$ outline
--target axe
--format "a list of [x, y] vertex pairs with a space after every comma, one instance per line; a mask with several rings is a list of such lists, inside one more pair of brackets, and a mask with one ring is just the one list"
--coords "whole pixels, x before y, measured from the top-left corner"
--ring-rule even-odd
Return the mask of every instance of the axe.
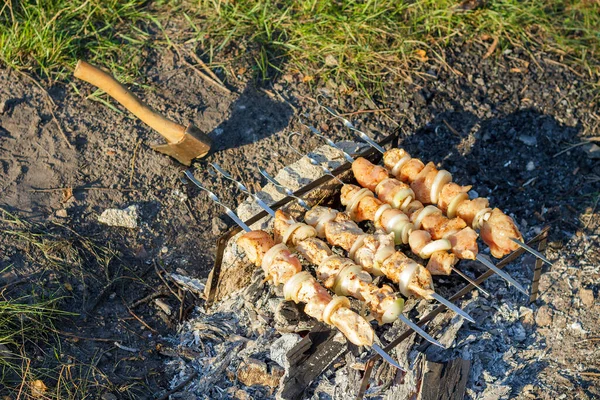
[[169, 120], [159, 114], [139, 99], [110, 75], [82, 60], [79, 60], [74, 71], [74, 76], [87, 82], [101, 89], [141, 120], [155, 130], [166, 139], [167, 144], [151, 145], [153, 149], [164, 154], [171, 156], [184, 165], [190, 166], [193, 159], [204, 157], [211, 148], [211, 139], [192, 124], [186, 127]]

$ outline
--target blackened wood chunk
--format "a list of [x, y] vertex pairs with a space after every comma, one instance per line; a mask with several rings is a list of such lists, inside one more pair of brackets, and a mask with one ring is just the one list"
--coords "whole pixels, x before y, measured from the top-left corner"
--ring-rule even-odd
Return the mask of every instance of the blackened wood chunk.
[[464, 400], [466, 385], [471, 365], [470, 360], [466, 360], [458, 358], [444, 363], [427, 362], [427, 367], [424, 371], [419, 399], [422, 400]]
[[282, 383], [281, 388], [277, 396], [278, 399], [293, 400], [303, 398], [304, 392], [311, 382], [329, 367], [335, 360], [346, 352], [348, 348], [347, 344], [333, 339], [337, 332], [322, 324], [318, 324], [293, 348], [288, 352], [287, 356], [290, 366], [289, 372]]

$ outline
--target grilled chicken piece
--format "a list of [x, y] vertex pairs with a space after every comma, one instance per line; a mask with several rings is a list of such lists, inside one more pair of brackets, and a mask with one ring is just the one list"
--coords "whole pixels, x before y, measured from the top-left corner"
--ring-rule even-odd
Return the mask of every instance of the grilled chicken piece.
[[438, 172], [438, 170], [432, 162], [430, 162], [421, 170], [414, 180], [411, 181], [410, 186], [414, 192], [417, 199], [423, 203], [427, 204], [431, 204], [431, 188]]
[[303, 257], [310, 261], [312, 263], [316, 265], [320, 265], [326, 257], [330, 256], [333, 254], [328, 245], [320, 239], [316, 238], [310, 238], [299, 242], [296, 246], [296, 251], [303, 255]]
[[[378, 208], [382, 203], [381, 201], [372, 196], [364, 196], [359, 202], [356, 208], [356, 211], [354, 215], [354, 220], [357, 222], [368, 220], [372, 221]], [[353, 197], [361, 188], [355, 185], [350, 184], [346, 184], [342, 186], [340, 198], [342, 205], [348, 206]]]
[[433, 275], [450, 275], [452, 271], [452, 267], [459, 261], [456, 255], [452, 253], [448, 253], [443, 251], [439, 251], [432, 254], [429, 260], [426, 269]]
[[448, 214], [448, 208], [454, 198], [458, 195], [462, 193], [467, 193], [473, 186], [461, 186], [453, 182], [450, 182], [443, 186], [439, 195], [438, 202], [437, 204], [444, 214]]
[[[431, 299], [431, 293], [433, 293], [433, 288], [431, 274], [424, 268], [421, 265], [417, 264], [417, 269], [412, 279], [407, 288], [412, 295], [422, 298]], [[400, 252], [396, 252], [387, 259], [386, 259], [382, 266], [382, 270], [388, 278], [394, 282], [399, 282], [401, 273], [408, 267], [417, 263]]]
[[[385, 259], [395, 252], [394, 234], [387, 234], [381, 231], [377, 231], [374, 235], [366, 235], [363, 244], [355, 251], [353, 259], [368, 272], [377, 275], [382, 275], [381, 271], [381, 266]], [[345, 249], [349, 251], [351, 249]]]
[[258, 230], [246, 233], [237, 240], [237, 245], [242, 248], [250, 261], [257, 266], [261, 266], [263, 257], [269, 249], [275, 245], [274, 241], [268, 233], [263, 231]]
[[366, 159], [359, 156], [352, 164], [352, 169], [355, 177], [360, 185], [374, 192], [377, 185], [382, 181], [388, 177], [388, 173], [386, 169], [380, 166], [375, 165]]
[[466, 227], [465, 221], [460, 218], [449, 219], [440, 213], [434, 213], [424, 217], [421, 223], [421, 229], [428, 231], [434, 240], [440, 239], [459, 232], [461, 230]]
[[477, 239], [478, 235], [473, 229], [469, 227], [465, 227], [458, 232], [447, 237], [450, 242], [452, 246], [452, 251], [458, 258], [463, 259], [469, 259], [474, 260], [478, 254], [478, 250]]
[[458, 205], [457, 212], [458, 216], [464, 220], [469, 226], [473, 226], [473, 224], [475, 217], [480, 211], [489, 207], [489, 203], [488, 199], [484, 198], [478, 198], [471, 200], [466, 200], [462, 202]]
[[521, 235], [512, 218], [503, 213], [499, 208], [494, 208], [489, 217], [483, 224], [481, 228], [481, 235], [486, 244], [490, 246], [491, 253], [495, 258], [500, 258], [519, 248], [517, 244], [513, 242], [510, 238], [514, 238], [520, 241], [523, 240]]
[[326, 236], [329, 242], [333, 245], [339, 246], [348, 251], [352, 248], [352, 246], [358, 237], [365, 234], [361, 228], [356, 225], [356, 223], [350, 220], [342, 221], [337, 221], [337, 216], [336, 219], [326, 224], [325, 229]]

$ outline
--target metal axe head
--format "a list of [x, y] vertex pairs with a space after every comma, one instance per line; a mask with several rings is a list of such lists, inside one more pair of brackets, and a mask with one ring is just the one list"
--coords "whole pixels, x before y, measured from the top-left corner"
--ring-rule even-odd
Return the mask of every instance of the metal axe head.
[[189, 125], [186, 129], [183, 137], [179, 142], [175, 143], [156, 144], [151, 146], [154, 150], [162, 153], [174, 158], [179, 162], [187, 166], [190, 166], [192, 161], [197, 158], [202, 158], [208, 153], [211, 147], [212, 140], [195, 126]]

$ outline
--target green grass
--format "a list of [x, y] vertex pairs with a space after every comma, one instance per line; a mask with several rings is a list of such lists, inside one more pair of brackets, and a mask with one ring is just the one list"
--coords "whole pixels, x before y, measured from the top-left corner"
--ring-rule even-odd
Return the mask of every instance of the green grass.
[[[302, 72], [305, 81], [334, 79], [339, 83], [361, 87], [380, 83], [385, 75], [409, 80], [412, 73], [417, 73], [425, 57], [444, 64], [442, 47], [453, 44], [452, 39], [479, 40], [487, 35], [487, 46], [498, 37], [498, 53], [507, 48], [521, 47], [531, 54], [539, 50], [555, 53], [564, 58], [564, 63], [584, 66], [590, 79], [596, 74], [600, 39], [600, 2], [596, 0], [490, 0], [481, 8], [466, 12], [459, 12], [456, 0], [424, 0], [408, 1], [386, 0], [341, 1], [317, 0], [264, 0], [226, 1], [215, 0], [177, 1], [153, 3], [139, 0], [38, 0], [34, 1], [6, 2], [0, 12], [0, 58], [7, 66], [60, 78], [70, 71], [77, 57], [83, 57], [109, 68], [119, 75], [132, 76], [141, 64], [143, 51], [148, 48], [194, 43], [210, 58], [221, 51], [241, 48], [240, 55], [249, 50], [257, 79], [271, 79], [277, 71]], [[171, 22], [178, 27], [167, 32], [163, 27]]]

